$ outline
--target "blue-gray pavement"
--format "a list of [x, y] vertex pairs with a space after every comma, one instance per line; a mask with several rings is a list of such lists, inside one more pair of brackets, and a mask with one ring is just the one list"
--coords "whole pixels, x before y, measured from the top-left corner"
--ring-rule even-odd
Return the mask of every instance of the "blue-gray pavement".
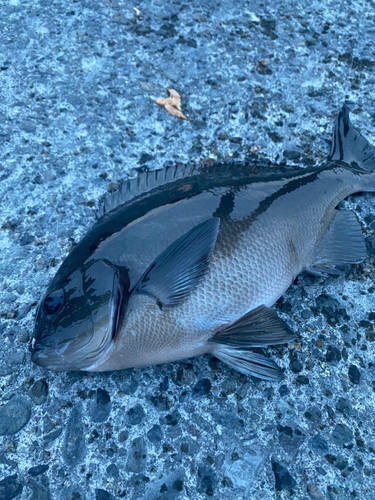
[[[375, 330], [375, 235], [375, 195], [357, 195], [342, 203], [356, 212], [367, 240], [368, 259], [339, 278], [300, 276], [276, 306], [279, 314], [301, 335], [293, 345], [272, 349], [272, 355], [285, 370], [285, 379], [277, 384], [253, 380], [206, 356], [184, 362], [104, 374], [56, 373], [32, 366], [27, 348], [37, 304], [64, 257], [94, 222], [94, 211], [101, 196], [140, 167], [153, 169], [168, 164], [247, 158], [258, 145], [258, 155], [279, 164], [318, 165], [326, 156], [334, 116], [345, 100], [351, 105], [353, 123], [375, 144], [375, 5], [373, 1], [214, 1], [20, 0], [2, 0], [0, 7], [0, 428], [0, 499], [195, 499], [373, 499], [375, 486]], [[187, 122], [171, 116], [153, 101], [168, 96], [167, 88], [178, 90]]]

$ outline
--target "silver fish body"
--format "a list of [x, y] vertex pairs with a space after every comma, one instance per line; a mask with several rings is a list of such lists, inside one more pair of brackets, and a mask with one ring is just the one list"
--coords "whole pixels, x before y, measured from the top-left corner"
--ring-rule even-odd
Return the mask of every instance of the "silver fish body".
[[322, 168], [259, 175], [254, 164], [222, 165], [197, 169], [171, 169], [149, 174], [139, 180], [150, 185], [137, 187], [135, 197], [114, 207], [110, 205], [104, 215], [65, 261], [52, 282], [38, 311], [33, 342], [33, 361], [48, 368], [66, 370], [106, 371], [169, 362], [210, 352], [241, 372], [266, 379], [278, 379], [281, 373], [276, 364], [258, 352], [257, 348], [288, 342], [295, 337], [271, 307], [302, 270], [337, 273], [336, 265], [359, 262], [365, 258], [364, 240], [357, 220], [351, 212], [336, 210], [337, 204], [351, 193], [362, 191], [375, 191], [375, 157], [373, 147], [353, 129], [345, 106], [337, 117], [330, 158]]

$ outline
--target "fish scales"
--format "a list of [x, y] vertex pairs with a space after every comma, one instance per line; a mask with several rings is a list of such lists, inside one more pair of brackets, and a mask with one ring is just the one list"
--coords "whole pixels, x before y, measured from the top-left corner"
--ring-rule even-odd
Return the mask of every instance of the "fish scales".
[[[137, 297], [131, 328], [139, 334], [131, 336], [124, 335], [118, 346], [119, 367], [123, 362], [122, 352], [132, 352], [131, 364], [142, 367], [146, 355], [148, 364], [179, 360], [183, 350], [185, 358], [214, 350], [212, 345], [207, 348], [207, 341], [222, 324], [232, 323], [249, 311], [261, 305], [271, 306], [285, 291], [296, 276], [311, 263], [313, 250], [317, 242], [334, 217], [336, 204], [351, 192], [354, 183], [359, 183], [358, 175], [349, 170], [337, 168], [302, 175], [291, 180], [274, 183], [273, 189], [266, 190], [273, 193], [260, 201], [256, 209], [241, 220], [228, 221], [221, 226], [209, 269], [202, 283], [185, 302], [164, 314], [158, 314], [159, 308], [152, 308], [152, 299]], [[236, 193], [241, 203], [246, 207], [246, 197], [252, 197], [251, 185]], [[288, 242], [293, 242], [298, 258], [292, 256]], [[144, 315], [144, 303], [149, 303], [150, 310], [148, 315]], [[116, 361], [116, 356], [112, 353], [109, 362], [112, 366]], [[108, 364], [102, 364], [102, 370], [108, 369]], [[317, 183], [311, 189], [311, 182]], [[298, 218], [295, 214], [298, 206]]]
[[336, 119], [330, 156], [323, 167], [259, 175], [252, 163], [168, 169], [163, 173], [147, 174], [142, 179], [122, 185], [120, 191], [104, 205], [108, 210], [66, 259], [52, 281], [38, 309], [31, 350], [33, 362], [48, 368], [62, 370], [106, 371], [169, 362], [210, 352], [240, 372], [271, 380], [278, 380], [283, 374], [275, 363], [256, 349], [291, 341], [296, 336], [271, 307], [301, 271], [339, 274], [338, 265], [360, 262], [365, 256], [365, 246], [360, 227], [353, 213], [336, 209], [338, 203], [350, 194], [360, 191], [375, 191], [375, 149], [350, 124], [348, 109], [344, 106]]

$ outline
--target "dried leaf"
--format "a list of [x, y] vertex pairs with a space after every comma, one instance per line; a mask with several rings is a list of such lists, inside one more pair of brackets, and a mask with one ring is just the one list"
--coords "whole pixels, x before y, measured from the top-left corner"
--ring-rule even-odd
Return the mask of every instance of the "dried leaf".
[[174, 106], [170, 104], [167, 104], [163, 107], [165, 107], [166, 111], [172, 115], [183, 119], [188, 120], [188, 119], [180, 110], [175, 108]]
[[164, 106], [167, 112], [176, 117], [188, 120], [188, 118], [182, 113], [181, 102], [181, 96], [176, 90], [172, 89], [168, 89], [170, 96], [169, 98], [158, 98], [155, 102], [160, 105]]

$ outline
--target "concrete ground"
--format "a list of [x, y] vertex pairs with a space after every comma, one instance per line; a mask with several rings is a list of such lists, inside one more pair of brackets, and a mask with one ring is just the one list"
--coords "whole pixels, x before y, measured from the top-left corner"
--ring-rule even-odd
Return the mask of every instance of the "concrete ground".
[[[286, 377], [278, 384], [253, 380], [206, 356], [178, 363], [105, 374], [56, 373], [33, 366], [27, 349], [37, 304], [63, 259], [93, 223], [98, 198], [140, 167], [154, 169], [170, 163], [247, 158], [257, 146], [259, 156], [280, 164], [317, 165], [326, 157], [334, 117], [345, 100], [351, 105], [353, 123], [375, 144], [375, 102], [374, 1], [313, 1], [277, 0], [273, 2], [208, 0], [202, 1], [54, 0], [4, 0], [0, 7], [0, 399], [0, 499], [197, 499], [374, 499], [375, 482], [375, 364], [374, 323], [375, 195], [368, 194], [352, 197], [342, 204], [356, 211], [368, 243], [368, 259], [339, 278], [300, 276], [276, 306], [279, 313], [300, 335], [295, 345], [272, 350]], [[173, 117], [153, 101], [168, 96], [167, 88], [178, 90], [187, 121]]]

